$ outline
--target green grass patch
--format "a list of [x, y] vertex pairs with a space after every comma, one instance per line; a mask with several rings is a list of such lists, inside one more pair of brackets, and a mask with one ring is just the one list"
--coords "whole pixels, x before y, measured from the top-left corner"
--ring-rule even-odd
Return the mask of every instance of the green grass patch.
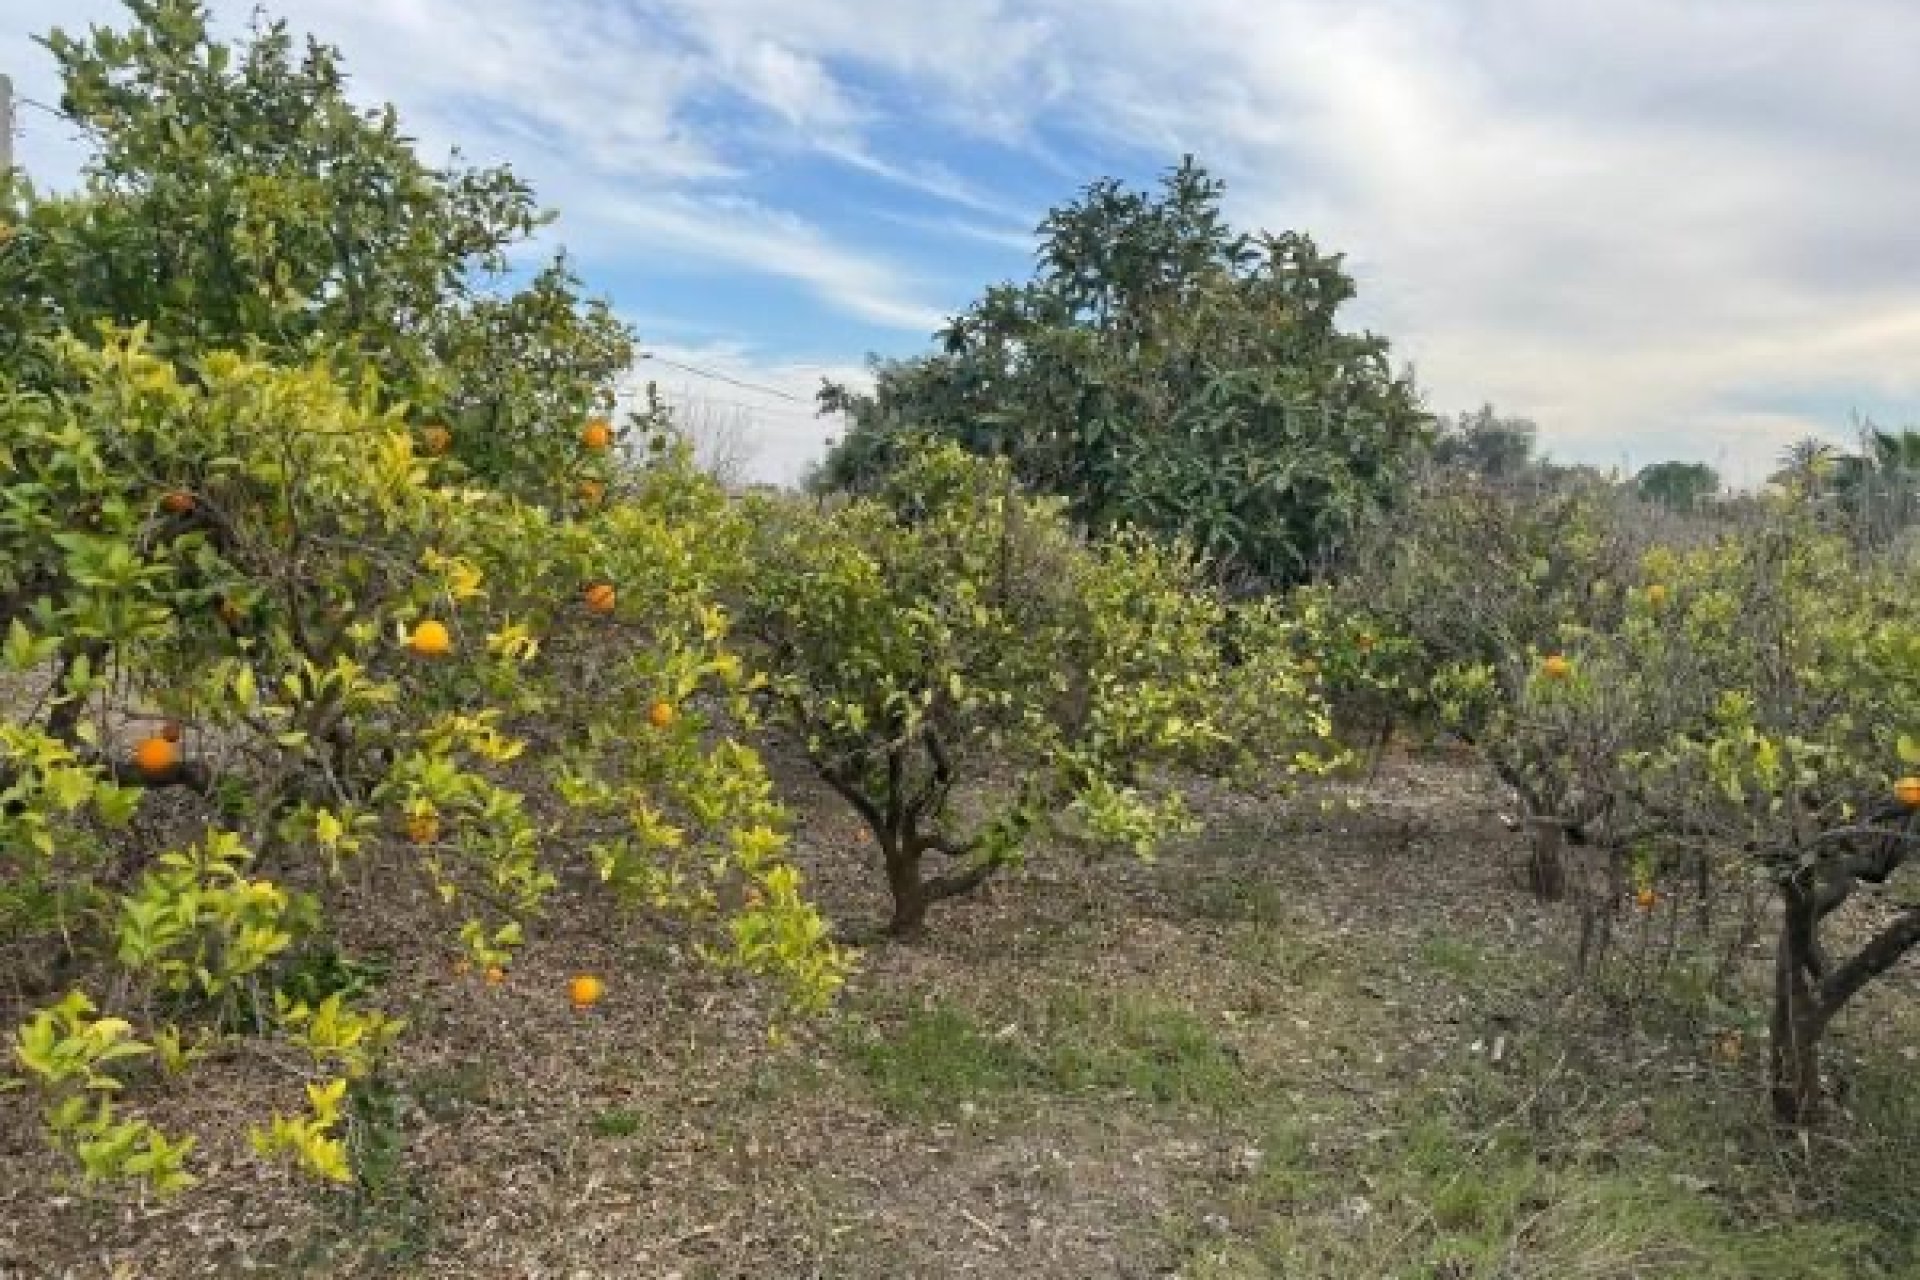
[[1418, 954], [1420, 962], [1430, 970], [1463, 982], [1475, 981], [1484, 977], [1489, 970], [1488, 958], [1484, 950], [1476, 944], [1464, 940], [1443, 935], [1432, 935], [1421, 941]]
[[856, 1034], [848, 1049], [853, 1062], [886, 1107], [906, 1114], [949, 1114], [962, 1102], [979, 1100], [1016, 1089], [1030, 1077], [1030, 1066], [1018, 1050], [985, 1034], [964, 1011], [946, 1004], [909, 1011], [899, 1026]]
[[589, 1128], [594, 1136], [605, 1139], [615, 1139], [630, 1138], [642, 1132], [647, 1126], [646, 1117], [641, 1113], [632, 1109], [615, 1107], [597, 1113], [589, 1120]]
[[1225, 1108], [1245, 1099], [1249, 1085], [1234, 1053], [1203, 1020], [1184, 1008], [1137, 996], [1091, 996], [1071, 992], [1056, 999], [1048, 1008], [1046, 1035], [1038, 1056], [1044, 1078], [1054, 1090], [1069, 1093], [1119, 1093], [1156, 1103], [1177, 1103], [1205, 1108]]

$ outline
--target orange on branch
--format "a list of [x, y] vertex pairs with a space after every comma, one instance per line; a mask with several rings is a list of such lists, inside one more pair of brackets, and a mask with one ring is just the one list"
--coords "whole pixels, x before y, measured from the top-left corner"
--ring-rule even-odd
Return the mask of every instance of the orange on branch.
[[436, 657], [443, 656], [450, 652], [452, 647], [451, 635], [445, 625], [435, 620], [430, 619], [421, 622], [414, 627], [407, 642], [409, 648], [414, 654], [424, 657]]
[[197, 501], [193, 493], [177, 488], [165, 494], [161, 501], [162, 508], [171, 515], [181, 516], [190, 514], [197, 508]]
[[613, 612], [617, 600], [615, 588], [609, 583], [601, 582], [588, 587], [584, 593], [584, 604], [590, 612], [603, 615]]
[[613, 434], [611, 426], [606, 420], [596, 418], [588, 422], [581, 432], [581, 442], [586, 449], [595, 452], [604, 452], [611, 446]]
[[180, 751], [174, 743], [161, 736], [153, 736], [141, 740], [134, 748], [133, 763], [141, 775], [151, 780], [163, 779], [176, 768], [180, 761]]
[[657, 700], [649, 707], [648, 720], [656, 729], [666, 729], [674, 723], [677, 713], [673, 704], [665, 700]]
[[1894, 783], [1893, 792], [1895, 799], [1903, 806], [1910, 809], [1920, 808], [1920, 776], [1902, 776]]
[[1572, 663], [1563, 655], [1553, 654], [1544, 659], [1541, 666], [1542, 674], [1550, 680], [1564, 680], [1570, 676], [1572, 669]]
[[440, 832], [440, 822], [438, 816], [432, 813], [414, 813], [407, 816], [406, 833], [411, 842], [418, 845], [431, 844], [438, 839]]

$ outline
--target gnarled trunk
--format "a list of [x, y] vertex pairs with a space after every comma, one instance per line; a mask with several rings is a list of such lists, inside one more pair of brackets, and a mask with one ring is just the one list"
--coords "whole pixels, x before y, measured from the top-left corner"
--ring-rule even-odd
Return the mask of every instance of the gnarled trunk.
[[894, 908], [886, 928], [889, 935], [898, 938], [915, 936], [922, 932], [930, 900], [920, 872], [921, 852], [905, 842], [889, 840], [884, 850], [886, 876]]
[[1790, 900], [1776, 955], [1774, 1003], [1770, 1029], [1770, 1073], [1772, 1105], [1776, 1118], [1785, 1124], [1805, 1125], [1818, 1113], [1822, 1093], [1818, 1049], [1827, 1018], [1811, 977], [1811, 903], [1805, 904], [1805, 918], [1795, 919], [1797, 904]]
[[1566, 896], [1565, 835], [1564, 826], [1556, 819], [1535, 817], [1529, 823], [1530, 849], [1528, 868], [1530, 886], [1538, 899], [1547, 902], [1559, 902]]

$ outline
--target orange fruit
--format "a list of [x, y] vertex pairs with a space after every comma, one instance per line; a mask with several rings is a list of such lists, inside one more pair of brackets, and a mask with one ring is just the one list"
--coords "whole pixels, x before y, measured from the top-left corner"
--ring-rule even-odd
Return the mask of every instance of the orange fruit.
[[1644, 886], [1637, 891], [1635, 899], [1639, 908], [1644, 911], [1651, 911], [1657, 903], [1657, 893], [1651, 886]]
[[597, 506], [603, 500], [605, 493], [605, 483], [596, 479], [589, 479], [581, 482], [578, 488], [578, 496], [581, 502], [589, 506]]
[[491, 985], [503, 984], [506, 979], [506, 973], [504, 969], [498, 966], [489, 966], [485, 972], [485, 979]]
[[162, 496], [161, 505], [165, 511], [176, 516], [184, 516], [194, 511], [197, 505], [197, 501], [193, 494], [185, 490], [173, 490]]
[[581, 442], [588, 451], [598, 452], [606, 451], [612, 443], [612, 427], [605, 419], [593, 419], [588, 422], [581, 432]]
[[1920, 808], [1920, 776], [1903, 776], [1894, 783], [1893, 790], [1894, 797], [1900, 804], [1909, 809]]
[[440, 823], [437, 814], [423, 813], [408, 814], [406, 821], [406, 834], [411, 842], [422, 845], [432, 843], [438, 839], [440, 832]]
[[588, 587], [584, 594], [584, 601], [587, 609], [591, 612], [604, 615], [613, 612], [616, 604], [616, 590], [611, 584], [602, 582]]
[[161, 736], [152, 736], [141, 740], [134, 748], [133, 761], [136, 768], [145, 778], [156, 779], [166, 776], [180, 763], [180, 753], [178, 747], [172, 742]]
[[1646, 587], [1646, 600], [1650, 606], [1657, 609], [1665, 603], [1668, 594], [1667, 589], [1663, 584], [1656, 583]]
[[603, 981], [595, 976], [582, 974], [574, 976], [569, 983], [568, 992], [571, 1003], [577, 1009], [585, 1009], [598, 1002], [604, 994], [605, 989]]
[[450, 652], [452, 645], [450, 634], [444, 624], [430, 619], [421, 622], [414, 627], [407, 642], [411, 651], [420, 657], [439, 657]]
[[664, 700], [657, 700], [650, 707], [648, 713], [648, 720], [656, 728], [663, 730], [671, 726], [677, 715], [675, 708], [671, 703]]
[[427, 426], [422, 432], [422, 441], [425, 452], [431, 456], [443, 456], [450, 450], [452, 443], [452, 434], [445, 426], [436, 424]]
[[1554, 654], [1547, 657], [1543, 660], [1541, 669], [1544, 676], [1552, 680], [1565, 680], [1571, 673], [1572, 667], [1570, 661], [1562, 655]]

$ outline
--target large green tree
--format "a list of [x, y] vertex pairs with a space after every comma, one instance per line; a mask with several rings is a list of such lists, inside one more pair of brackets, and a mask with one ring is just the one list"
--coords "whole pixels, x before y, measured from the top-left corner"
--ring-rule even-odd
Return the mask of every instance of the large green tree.
[[1720, 476], [1708, 464], [1667, 461], [1649, 465], [1638, 472], [1634, 481], [1636, 490], [1641, 497], [1675, 510], [1691, 511], [1704, 499], [1716, 494], [1720, 487]]
[[1023, 485], [1068, 498], [1073, 516], [1097, 533], [1130, 524], [1187, 537], [1211, 556], [1224, 576], [1270, 584], [1304, 579], [1359, 513], [1392, 496], [1428, 423], [1410, 379], [1392, 372], [1384, 338], [1341, 330], [1337, 312], [1356, 292], [1339, 254], [1325, 254], [1303, 233], [1243, 235], [1230, 228], [1222, 211], [1223, 185], [1188, 159], [1146, 194], [1106, 178], [1045, 217], [1032, 280], [990, 288], [939, 334], [935, 353], [880, 366], [873, 394], [827, 385], [822, 408], [847, 412], [852, 424], [816, 477], [821, 486], [870, 490], [899, 459], [905, 439], [922, 432], [957, 442], [973, 453], [1008, 457]]
[[200, 0], [125, 0], [131, 20], [125, 29], [96, 28], [80, 37], [56, 30], [44, 40], [63, 81], [60, 109], [85, 130], [91, 146], [78, 192], [50, 196], [17, 182], [0, 204], [0, 361], [32, 382], [52, 375], [44, 339], [62, 330], [88, 336], [102, 323], [146, 326], [156, 349], [188, 365], [201, 352], [261, 345], [273, 358], [297, 362], [324, 355], [351, 377], [374, 371], [396, 401], [451, 428], [455, 455], [494, 481], [567, 456], [580, 418], [611, 409], [610, 386], [631, 361], [631, 336], [604, 305], [585, 300], [564, 260], [527, 274], [511, 258], [546, 219], [528, 186], [508, 170], [431, 165], [422, 158], [390, 108], [355, 104], [337, 51], [316, 42], [296, 43], [284, 23], [260, 21], [242, 43], [216, 42]]
[[1440, 427], [1433, 442], [1433, 459], [1439, 465], [1463, 470], [1488, 479], [1509, 479], [1524, 473], [1534, 461], [1539, 428], [1529, 419], [1498, 416], [1491, 405], [1483, 405], [1478, 411], [1460, 414], [1457, 419]]

